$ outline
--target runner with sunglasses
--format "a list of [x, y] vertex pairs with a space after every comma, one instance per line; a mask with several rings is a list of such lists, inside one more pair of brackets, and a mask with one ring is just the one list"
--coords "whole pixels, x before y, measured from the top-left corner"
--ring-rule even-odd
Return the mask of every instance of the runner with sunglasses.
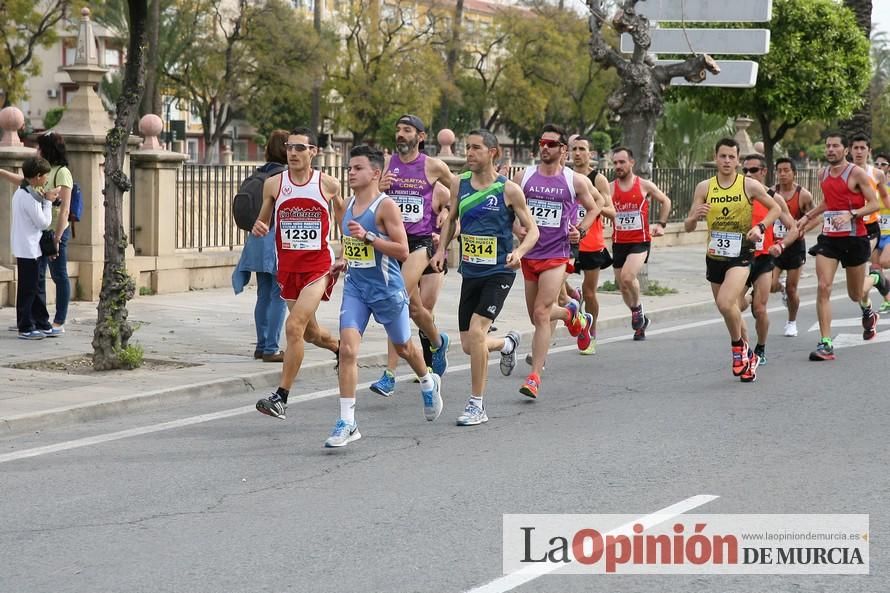
[[[436, 226], [441, 227], [447, 215], [448, 204], [437, 213], [433, 203], [434, 187], [437, 182], [450, 189], [453, 177], [448, 166], [440, 159], [429, 157], [421, 151], [427, 133], [423, 121], [415, 115], [405, 114], [396, 123], [396, 151], [389, 158], [378, 187], [393, 199], [399, 207], [408, 237], [409, 257], [400, 265], [410, 300], [410, 316], [429, 345], [432, 370], [441, 377], [447, 368], [447, 354], [450, 344], [449, 336], [439, 330], [435, 323], [433, 312], [424, 305], [420, 290], [421, 278], [425, 271], [432, 273], [429, 263], [435, 251], [433, 237]], [[371, 390], [386, 397], [392, 395], [395, 386], [394, 373], [398, 358], [393, 347], [390, 343], [388, 366], [379, 380], [371, 385]]]
[[[759, 365], [765, 365], [767, 361], [765, 349], [769, 331], [768, 300], [771, 292], [772, 274], [775, 264], [773, 255], [778, 255], [797, 238], [796, 222], [792, 217], [784, 199], [777, 199], [774, 189], [769, 188], [765, 191], [779, 206], [782, 210], [776, 222], [766, 228], [762, 240], [755, 244], [754, 257], [746, 285], [752, 289], [751, 301], [752, 315], [754, 316], [757, 339], [754, 351], [759, 358]], [[762, 155], [755, 154], [744, 157], [743, 172], [747, 177], [757, 181], [765, 187], [767, 173], [766, 160]], [[753, 223], [760, 223], [767, 212], [766, 208], [758, 202], [753, 202]], [[743, 292], [739, 307], [743, 312], [748, 305], [746, 296]], [[743, 324], [743, 340], [748, 340], [747, 329]], [[777, 232], [782, 238], [777, 240], [775, 236]]]
[[288, 308], [288, 315], [285, 325], [287, 345], [278, 389], [269, 396], [258, 401], [255, 406], [260, 413], [284, 420], [288, 397], [302, 363], [306, 341], [317, 343], [322, 341], [321, 337], [330, 334], [317, 323], [316, 312], [321, 301], [329, 299], [338, 275], [333, 269], [334, 255], [328, 241], [331, 226], [330, 209], [332, 205], [337, 220], [342, 219], [344, 208], [339, 182], [333, 177], [312, 168], [312, 161], [317, 153], [317, 144], [314, 132], [304, 127], [297, 127], [290, 132], [286, 145], [288, 169], [264, 181], [262, 208], [252, 230], [254, 236], [261, 237], [267, 235], [274, 213], [278, 266], [277, 279]]
[[[528, 315], [535, 328], [532, 346], [532, 370], [519, 392], [532, 399], [538, 396], [542, 373], [552, 334], [551, 320], [563, 320], [572, 336], [579, 338], [579, 349], [585, 349], [589, 343], [592, 318], [589, 314], [581, 315], [579, 302], [571, 300], [565, 308], [556, 305], [570, 255], [570, 232], [576, 229], [582, 239], [600, 212], [592, 194], [590, 183], [586, 177], [563, 166], [561, 162], [567, 150], [567, 139], [564, 129], [553, 124], [545, 124], [539, 137], [540, 165], [528, 167], [514, 176], [514, 180], [522, 189], [533, 218], [540, 233], [539, 241], [522, 259], [521, 265], [525, 284], [525, 293]], [[576, 202], [585, 209], [587, 214], [575, 228], [573, 217]], [[524, 228], [517, 228], [517, 235], [522, 239], [525, 235]]]
[[[795, 337], [799, 334], [796, 321], [800, 303], [798, 289], [801, 272], [807, 256], [805, 238], [801, 232], [795, 241], [789, 244], [785, 239], [789, 228], [779, 220], [773, 226], [774, 239], [782, 242], [783, 248], [777, 248], [780, 252], [775, 258], [775, 267], [772, 273], [772, 283], [771, 292], [783, 292], [783, 301], [788, 311], [783, 333], [785, 337]], [[774, 188], [775, 194], [783, 199], [792, 218], [796, 221], [813, 208], [814, 203], [811, 192], [796, 183], [796, 166], [791, 159], [782, 157], [776, 160], [775, 165], [777, 184]], [[781, 276], [783, 270], [786, 276], [783, 284]]]

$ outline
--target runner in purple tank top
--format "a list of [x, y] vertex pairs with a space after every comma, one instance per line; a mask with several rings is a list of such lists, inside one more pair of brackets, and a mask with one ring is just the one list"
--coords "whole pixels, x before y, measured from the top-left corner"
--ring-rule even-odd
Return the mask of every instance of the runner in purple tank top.
[[[531, 398], [537, 397], [545, 360], [552, 334], [551, 320], [564, 320], [572, 336], [579, 337], [591, 324], [586, 315], [581, 317], [579, 302], [571, 300], [566, 307], [559, 307], [556, 303], [570, 256], [569, 232], [578, 232], [582, 238], [601, 211], [592, 195], [592, 187], [584, 176], [573, 172], [562, 165], [567, 148], [567, 136], [562, 128], [551, 123], [543, 127], [540, 139], [540, 164], [515, 175], [514, 180], [523, 190], [530, 210], [541, 234], [538, 243], [522, 258], [522, 269], [525, 282], [525, 292], [528, 314], [535, 328], [532, 346], [532, 371], [519, 392]], [[588, 214], [576, 227], [573, 215], [576, 202], [583, 206]], [[523, 236], [522, 230], [518, 229], [518, 236]]]
[[[424, 305], [420, 290], [420, 281], [435, 251], [433, 236], [436, 226], [441, 226], [447, 215], [447, 208], [437, 212], [434, 202], [434, 187], [438, 183], [450, 189], [452, 181], [452, 175], [447, 165], [439, 159], [429, 157], [419, 150], [426, 136], [425, 126], [420, 118], [414, 115], [404, 115], [396, 122], [396, 150], [387, 163], [379, 186], [399, 205], [408, 238], [410, 257], [401, 265], [406, 288], [410, 296], [410, 316], [419, 329], [423, 342], [428, 343], [433, 371], [442, 376], [447, 368], [447, 353], [450, 341], [448, 335], [437, 330], [432, 311]], [[371, 390], [386, 397], [393, 394], [395, 370], [399, 357], [390, 343], [387, 368], [380, 379], [371, 385]]]

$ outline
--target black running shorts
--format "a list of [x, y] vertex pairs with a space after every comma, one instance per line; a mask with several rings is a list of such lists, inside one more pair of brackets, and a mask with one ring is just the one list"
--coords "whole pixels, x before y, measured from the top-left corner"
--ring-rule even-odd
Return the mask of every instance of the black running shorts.
[[607, 249], [603, 248], [602, 250], [594, 252], [587, 252], [583, 251], [579, 252], [575, 267], [580, 270], [593, 270], [606, 269], [612, 265], [612, 258]]
[[638, 253], [646, 253], [646, 257], [644, 263], [648, 263], [649, 256], [650, 252], [651, 242], [627, 243], [613, 243], [612, 247], [613, 267], [621, 269], [626, 261], [628, 255]]
[[501, 273], [485, 277], [473, 278], [464, 277], [462, 281], [458, 312], [458, 318], [459, 332], [469, 331], [471, 318], [475, 314], [494, 320], [501, 311], [515, 279], [515, 273]]
[[857, 237], [830, 237], [820, 234], [816, 245], [809, 250], [809, 254], [815, 256], [821, 255], [828, 258], [838, 260], [843, 268], [852, 267], [864, 264], [869, 260], [871, 251], [870, 241], [867, 236]]
[[775, 260], [775, 267], [784, 270], [792, 270], [800, 268], [805, 264], [807, 254], [805, 240], [801, 238], [785, 249]]
[[734, 267], [748, 267], [751, 265], [753, 254], [749, 253], [746, 255], [734, 258], [714, 259], [706, 256], [706, 277], [709, 282], [720, 284], [724, 283], [726, 271]]
[[771, 273], [775, 266], [772, 256], [767, 254], [755, 256], [751, 265], [751, 268], [748, 279], [746, 283], [748, 287], [752, 286], [759, 276], [766, 273]]

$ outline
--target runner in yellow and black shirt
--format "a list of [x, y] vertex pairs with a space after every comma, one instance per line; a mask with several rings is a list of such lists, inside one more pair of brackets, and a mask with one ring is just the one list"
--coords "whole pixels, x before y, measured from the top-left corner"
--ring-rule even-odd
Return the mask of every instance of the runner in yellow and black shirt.
[[[780, 212], [779, 206], [766, 192], [764, 186], [755, 180], [744, 177], [737, 172], [739, 161], [739, 144], [731, 138], [723, 138], [716, 143], [717, 175], [701, 182], [696, 186], [690, 211], [684, 222], [686, 232], [694, 231], [700, 219], [705, 218], [708, 228], [708, 237], [706, 261], [707, 269], [706, 277], [710, 281], [716, 305], [724, 319], [731, 338], [732, 354], [732, 373], [744, 382], [754, 382], [759, 359], [742, 338], [743, 321], [739, 305], [740, 296], [745, 291], [755, 244], [762, 239], [765, 228], [773, 224]], [[759, 201], [768, 211], [760, 223], [752, 227], [752, 204]]]

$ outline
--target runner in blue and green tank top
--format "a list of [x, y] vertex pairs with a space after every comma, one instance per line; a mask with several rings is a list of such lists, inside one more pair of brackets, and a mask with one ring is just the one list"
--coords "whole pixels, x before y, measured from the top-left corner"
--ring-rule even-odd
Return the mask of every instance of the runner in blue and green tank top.
[[[469, 133], [466, 147], [468, 171], [451, 187], [451, 205], [448, 218], [443, 226], [438, 249], [431, 262], [435, 270], [443, 268], [448, 246], [454, 237], [458, 221], [461, 235], [460, 272], [463, 276], [458, 314], [461, 345], [471, 358], [472, 390], [464, 411], [457, 419], [457, 425], [477, 425], [488, 421], [483, 399], [487, 378], [489, 352], [501, 351], [501, 371], [506, 377], [514, 369], [519, 339], [519, 332], [511, 331], [501, 338], [488, 337], [488, 331], [501, 309], [511, 288], [521, 259], [538, 241], [539, 233], [519, 186], [497, 173], [494, 163], [499, 153], [498, 139], [488, 130], [479, 129]], [[517, 247], [513, 248], [513, 222], [517, 219], [528, 232]]]

